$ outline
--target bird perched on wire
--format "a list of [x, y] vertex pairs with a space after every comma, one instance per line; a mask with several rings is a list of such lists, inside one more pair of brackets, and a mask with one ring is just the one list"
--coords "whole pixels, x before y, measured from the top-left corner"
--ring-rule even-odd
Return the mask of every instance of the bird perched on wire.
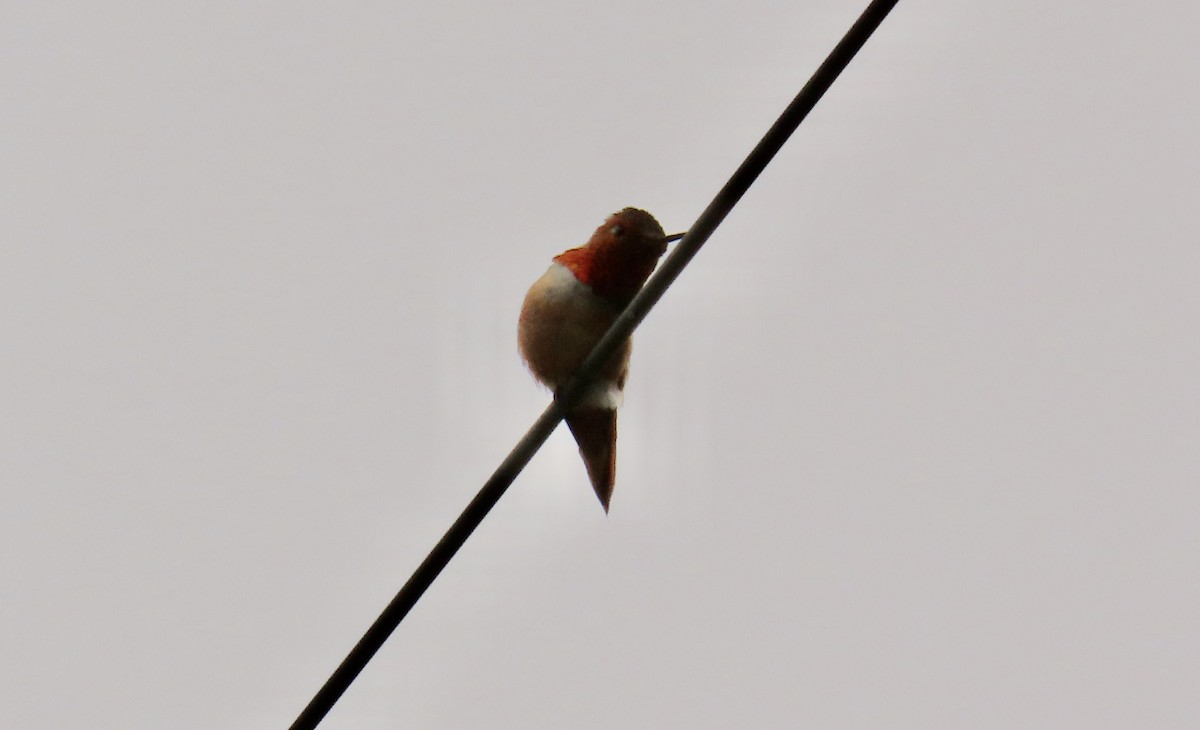
[[[529, 288], [519, 317], [518, 344], [523, 359], [539, 381], [556, 392], [568, 380], [653, 271], [669, 242], [683, 235], [666, 236], [658, 222], [646, 211], [630, 207], [611, 215], [593, 234], [584, 246], [567, 250], [555, 257], [548, 271]], [[594, 489], [607, 513], [615, 481], [616, 435], [616, 409], [621, 405], [632, 345], [627, 339], [600, 371], [564, 419], [576, 441]]]

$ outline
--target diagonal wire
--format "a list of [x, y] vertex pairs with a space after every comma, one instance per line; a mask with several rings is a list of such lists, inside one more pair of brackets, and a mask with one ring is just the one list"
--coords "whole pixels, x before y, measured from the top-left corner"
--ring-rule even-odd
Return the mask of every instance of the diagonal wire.
[[561, 421], [582, 390], [623, 341], [628, 338], [719, 225], [899, 0], [873, 0], [692, 226], [654, 274], [616, 320], [577, 371], [503, 461], [368, 630], [292, 724], [290, 730], [310, 730], [316, 727], [468, 538]]

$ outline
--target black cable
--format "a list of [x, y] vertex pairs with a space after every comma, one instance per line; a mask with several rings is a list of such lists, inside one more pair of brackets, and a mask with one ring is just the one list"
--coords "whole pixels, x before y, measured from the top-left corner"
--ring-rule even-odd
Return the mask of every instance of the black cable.
[[507, 456], [291, 726], [291, 730], [310, 730], [317, 726], [463, 544], [562, 420], [564, 414], [582, 393], [582, 389], [642, 321], [827, 90], [899, 0], [873, 0], [680, 241], [676, 247], [621, 314], [558, 395]]

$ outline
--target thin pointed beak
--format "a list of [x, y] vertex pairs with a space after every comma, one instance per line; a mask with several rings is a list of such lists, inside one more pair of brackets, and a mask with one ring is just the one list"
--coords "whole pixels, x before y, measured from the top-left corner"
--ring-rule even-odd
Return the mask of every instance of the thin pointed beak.
[[685, 236], [687, 232], [681, 232], [666, 236], [664, 240], [667, 244], [679, 240]]

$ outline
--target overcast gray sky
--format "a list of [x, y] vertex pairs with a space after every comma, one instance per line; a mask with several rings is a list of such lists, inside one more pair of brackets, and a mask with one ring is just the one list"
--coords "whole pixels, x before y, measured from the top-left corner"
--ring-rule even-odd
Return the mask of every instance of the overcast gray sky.
[[[606, 519], [566, 430], [557, 432], [331, 715], [324, 728], [1192, 728], [1200, 714], [1200, 292], [1200, 60], [1196, 3], [903, 1], [638, 332], [621, 426], [616, 494]], [[525, 290], [558, 251], [582, 243], [607, 214], [628, 204], [650, 209], [669, 231], [687, 227], [866, 4], [862, 2], [522, 3], [67, 2], [5, 3], [0, 28], [0, 343], [0, 591], [0, 726], [7, 728], [285, 728], [548, 401], [516, 357], [515, 321]]]

